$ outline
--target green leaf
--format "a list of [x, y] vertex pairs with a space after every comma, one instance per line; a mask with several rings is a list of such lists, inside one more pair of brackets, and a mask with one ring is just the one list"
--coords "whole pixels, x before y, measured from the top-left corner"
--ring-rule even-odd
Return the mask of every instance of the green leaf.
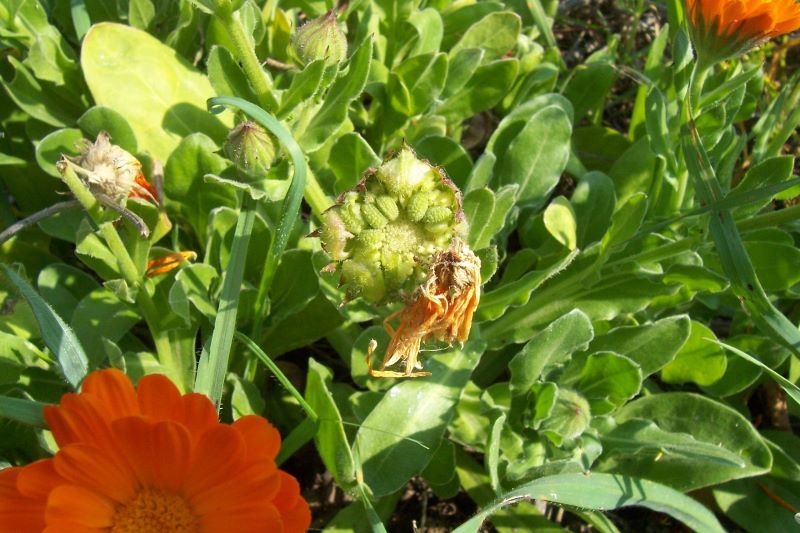
[[653, 323], [636, 326], [627, 326], [616, 328], [603, 335], [598, 336], [593, 339], [588, 348], [588, 352], [605, 351], [611, 351], [629, 358], [640, 366], [644, 378], [651, 375], [673, 360], [678, 352], [688, 339], [691, 331], [691, 323], [688, 316], [683, 315], [664, 318]]
[[139, 321], [140, 317], [134, 307], [118, 298], [114, 293], [106, 289], [97, 289], [85, 296], [76, 307], [72, 316], [71, 325], [87, 352], [92, 367], [98, 367], [105, 358], [105, 351], [103, 338], [115, 343], [119, 341], [130, 328]]
[[473, 168], [473, 164], [470, 156], [462, 145], [449, 137], [438, 135], [428, 135], [414, 145], [414, 150], [420, 158], [426, 158], [433, 164], [444, 168], [449, 178], [462, 190]]
[[[622, 405], [640, 392], [643, 378], [641, 369], [635, 362], [626, 357], [610, 351], [591, 353], [584, 361], [574, 357], [559, 380], [559, 384], [573, 388], [590, 400], [606, 400], [616, 406]], [[593, 414], [603, 414], [593, 407]]]
[[80, 154], [80, 142], [83, 138], [82, 132], [77, 129], [70, 128], [57, 130], [43, 138], [36, 146], [36, 160], [40, 167], [48, 174], [53, 177], [60, 178], [60, 174], [56, 168], [56, 164], [62, 155], [74, 156]]
[[351, 58], [347, 72], [340, 75], [328, 91], [327, 95], [322, 105], [312, 118], [299, 141], [304, 151], [308, 153], [315, 151], [328, 141], [331, 136], [340, 129], [346, 118], [349, 105], [351, 101], [359, 96], [363, 90], [369, 74], [373, 43], [371, 39], [366, 39], [364, 43], [357, 49]]
[[45, 428], [46, 426], [43, 414], [43, 409], [46, 404], [30, 400], [24, 399], [14, 398], [6, 396], [0, 396], [0, 419], [7, 419], [14, 420], [23, 424], [39, 428]]
[[332, 148], [328, 162], [330, 168], [336, 177], [336, 186], [337, 192], [347, 190], [355, 186], [367, 169], [371, 167], [376, 167], [382, 162], [366, 141], [358, 133], [352, 132], [343, 135], [337, 139]]
[[723, 351], [716, 343], [716, 336], [708, 327], [698, 321], [692, 321], [689, 338], [677, 354], [675, 359], [661, 369], [661, 379], [668, 383], [680, 383], [693, 382], [702, 386], [711, 385], [725, 374], [727, 360]]
[[213, 46], [209, 54], [207, 64], [208, 78], [215, 92], [221, 96], [233, 96], [242, 98], [251, 102], [257, 102], [258, 98], [250, 85], [242, 68], [227, 49], [219, 46]]
[[273, 282], [273, 288], [270, 295], [271, 303], [270, 320], [279, 321], [290, 315], [299, 311], [317, 296], [319, 289], [318, 277], [312, 262], [312, 253], [308, 250], [289, 250], [284, 253], [278, 266]]
[[611, 217], [611, 224], [606, 234], [602, 240], [603, 249], [607, 249], [624, 243], [635, 235], [638, 231], [647, 212], [648, 206], [648, 197], [643, 193], [637, 193], [628, 197], [627, 201], [618, 208]]
[[577, 246], [584, 249], [590, 244], [601, 240], [606, 233], [611, 224], [613, 214], [615, 210], [615, 196], [614, 185], [610, 178], [601, 172], [593, 171], [582, 176], [569, 201], [574, 209], [577, 226]]
[[62, 373], [71, 385], [76, 388], [88, 372], [89, 368], [89, 361], [75, 334], [60, 316], [58, 316], [42, 297], [38, 295], [32, 287], [12, 269], [3, 263], [0, 267], [8, 278], [19, 291], [31, 307], [46, 345], [56, 357]]
[[544, 212], [543, 222], [545, 227], [552, 236], [559, 242], [571, 251], [575, 250], [577, 246], [577, 227], [576, 214], [569, 200], [562, 196], [558, 196], [549, 203]]
[[592, 340], [594, 333], [590, 320], [584, 313], [578, 310], [574, 310], [564, 315], [553, 322], [531, 339], [509, 363], [509, 368], [511, 375], [510, 385], [512, 393], [516, 396], [526, 394], [546, 369], [555, 365], [562, 365], [568, 362], [573, 352], [583, 349]]
[[527, 272], [520, 278], [507, 283], [503, 283], [495, 289], [483, 295], [475, 317], [476, 321], [493, 320], [502, 316], [509, 307], [525, 305], [530, 301], [531, 294], [545, 282], [565, 269], [578, 256], [577, 251], [568, 255], [544, 269]]
[[487, 247], [491, 242], [492, 237], [504, 227], [506, 218], [514, 204], [517, 186], [505, 186], [495, 193], [491, 189], [485, 188], [472, 190], [465, 197], [463, 201], [463, 209], [469, 226], [468, 243], [472, 248], [477, 250]]
[[485, 346], [472, 341], [462, 349], [438, 354], [426, 362], [427, 369], [432, 373], [431, 377], [404, 381], [390, 389], [359, 428], [355, 445], [359, 451], [363, 467], [364, 480], [376, 496], [389, 494], [399, 489], [413, 476], [421, 473], [433, 456], [454, 413], [456, 404], [472, 370], [476, 365]]
[[83, 110], [80, 103], [76, 102], [65, 93], [62, 88], [55, 86], [51, 83], [37, 80], [26, 66], [13, 56], [8, 56], [7, 60], [15, 68], [15, 76], [11, 82], [0, 79], [0, 83], [4, 86], [9, 96], [21, 109], [34, 118], [52, 126], [61, 127], [72, 125]]
[[676, 460], [695, 462], [700, 469], [703, 463], [717, 464], [731, 468], [744, 468], [748, 464], [733, 451], [720, 446], [716, 443], [700, 441], [690, 434], [664, 431], [651, 421], [633, 418], [615, 427], [609, 432], [600, 436], [605, 456], [612, 462], [615, 455], [628, 456], [637, 455], [642, 458], [649, 457], [651, 461]]
[[304, 69], [293, 77], [290, 86], [282, 96], [279, 110], [277, 114], [278, 118], [283, 118], [289, 114], [296, 106], [315, 95], [320, 87], [321, 82], [325, 71], [325, 60], [316, 60], [306, 65]]
[[657, 425], [662, 431], [688, 435], [698, 442], [717, 446], [740, 458], [744, 466], [686, 456], [664, 456], [655, 461], [651, 452], [643, 454], [639, 451], [602, 456], [595, 468], [602, 470], [637, 475], [666, 484], [678, 490], [687, 491], [735, 479], [759, 475], [768, 472], [772, 464], [772, 456], [769, 449], [750, 422], [731, 408], [701, 395], [679, 392], [656, 394], [637, 399], [618, 410], [614, 416], [619, 425], [636, 418], [646, 420]]
[[579, 474], [563, 474], [541, 478], [507, 493], [493, 503], [487, 506], [475, 516], [457, 528], [453, 533], [477, 533], [483, 521], [500, 508], [527, 499], [543, 500], [576, 507], [603, 510], [609, 510], [630, 506], [642, 506], [654, 511], [665, 513], [682, 522], [698, 532], [722, 533], [725, 531], [711, 512], [693, 499], [665, 486], [643, 479], [626, 476], [594, 473], [589, 475]]
[[113, 143], [133, 154], [138, 153], [138, 145], [135, 133], [125, 118], [119, 113], [110, 107], [100, 106], [94, 106], [85, 112], [78, 120], [78, 125], [85, 135], [86, 139], [95, 139], [100, 132], [104, 131], [109, 134]]
[[[761, 477], [755, 480], [736, 480], [713, 488], [713, 495], [717, 504], [726, 516], [745, 530], [761, 533], [784, 533], [797, 529], [797, 514], [793, 511], [800, 508], [800, 484], [775, 478], [771, 477]], [[792, 510], [787, 509], [785, 505], [792, 506]]]
[[223, 122], [205, 111], [206, 100], [215, 94], [207, 77], [200, 73], [175, 51], [147, 33], [128, 26], [110, 23], [100, 23], [91, 27], [82, 44], [81, 63], [86, 80], [96, 104], [112, 108], [125, 118], [135, 133], [141, 151], [162, 162], [166, 161], [183, 137], [198, 132], [205, 133], [220, 143], [225, 137], [231, 117], [226, 117]]
[[347, 437], [344, 428], [342, 418], [329, 389], [332, 377], [332, 371], [310, 358], [305, 392], [307, 401], [318, 417], [318, 428], [314, 439], [316, 447], [326, 467], [330, 471], [338, 485], [346, 490], [352, 489], [356, 484], [356, 467]]
[[615, 183], [616, 194], [618, 203], [622, 204], [635, 194], [650, 190], [656, 159], [650, 148], [648, 139], [644, 137], [635, 142], [616, 160], [607, 173]]
[[452, 59], [460, 51], [470, 49], [481, 49], [485, 52], [484, 59], [489, 60], [499, 59], [516, 46], [521, 27], [521, 20], [518, 14], [507, 11], [503, 11], [489, 14], [468, 28], [461, 38], [449, 52]]
[[456, 94], [472, 77], [478, 67], [482, 62], [485, 52], [482, 48], [461, 49], [456, 55], [450, 55], [449, 66], [445, 86], [441, 95], [446, 98]]
[[563, 95], [572, 102], [574, 109], [574, 119], [577, 124], [583, 117], [601, 108], [603, 102], [616, 80], [616, 68], [610, 61], [600, 60], [587, 63], [574, 68], [572, 75], [563, 91]]
[[518, 194], [519, 201], [536, 207], [542, 205], [555, 186], [569, 159], [572, 126], [569, 114], [560, 105], [551, 105], [543, 108], [532, 115], [519, 133], [508, 146], [505, 156], [500, 158], [498, 175], [502, 184], [518, 184], [520, 188]]
[[500, 101], [516, 77], [519, 67], [519, 62], [515, 59], [502, 59], [479, 66], [466, 83], [449, 97], [437, 108], [436, 112], [446, 117], [449, 122], [457, 122], [480, 112], [491, 108]]

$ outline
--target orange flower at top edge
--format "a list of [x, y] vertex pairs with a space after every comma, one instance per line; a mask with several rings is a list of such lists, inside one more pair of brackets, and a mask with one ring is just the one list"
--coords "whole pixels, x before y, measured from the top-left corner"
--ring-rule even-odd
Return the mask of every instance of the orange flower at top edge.
[[0, 532], [33, 532], [60, 533], [93, 532], [126, 533], [305, 532], [310, 523], [310, 512], [294, 477], [276, 468], [274, 460], [280, 448], [280, 434], [263, 417], [245, 416], [230, 425], [220, 424], [210, 399], [194, 392], [183, 396], [164, 375], [143, 376], [135, 390], [124, 373], [113, 369], [94, 372], [85, 381], [80, 394], [65, 394], [59, 406], [45, 407], [45, 419], [61, 449], [52, 457], [24, 466], [0, 470]]
[[795, 0], [686, 0], [687, 13], [693, 40], [699, 56], [710, 64], [743, 52], [764, 40], [791, 32], [800, 28], [800, 4]]

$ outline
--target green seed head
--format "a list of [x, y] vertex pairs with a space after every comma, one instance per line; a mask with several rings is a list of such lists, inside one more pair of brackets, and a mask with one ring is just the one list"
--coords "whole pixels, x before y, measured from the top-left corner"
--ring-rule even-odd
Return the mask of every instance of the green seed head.
[[342, 262], [342, 283], [350, 299], [360, 296], [373, 303], [380, 304], [409, 295], [425, 277], [434, 254], [447, 248], [454, 239], [463, 237], [467, 229], [461, 209], [460, 192], [441, 170], [418, 158], [409, 147], [405, 147], [377, 169], [367, 171], [362, 181], [352, 190], [342, 194], [336, 205], [326, 212], [320, 234], [323, 246], [336, 264]]
[[332, 10], [326, 14], [303, 25], [294, 35], [292, 44], [299, 58], [306, 64], [316, 60], [324, 59], [327, 65], [332, 65], [340, 63], [346, 59], [347, 49], [347, 43], [346, 36], [337, 22], [335, 12]]
[[252, 121], [244, 121], [231, 130], [223, 146], [224, 153], [236, 166], [240, 170], [252, 179], [264, 179], [276, 156], [276, 145], [274, 139], [264, 128]]

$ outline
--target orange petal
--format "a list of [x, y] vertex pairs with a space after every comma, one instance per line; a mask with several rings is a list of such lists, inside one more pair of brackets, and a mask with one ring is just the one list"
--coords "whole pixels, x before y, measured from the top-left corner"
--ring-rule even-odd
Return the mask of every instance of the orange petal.
[[74, 444], [63, 448], [57, 453], [53, 460], [56, 471], [72, 484], [84, 487], [98, 494], [120, 503], [124, 503], [134, 496], [137, 488], [136, 479], [130, 469], [119, 458], [115, 458], [105, 451], [86, 444]]
[[280, 515], [275, 507], [267, 504], [263, 506], [253, 506], [234, 512], [217, 512], [211, 513], [201, 518], [201, 528], [204, 533], [228, 533], [232, 532], [241, 533], [254, 533], [288, 531], [283, 529]]
[[183, 400], [184, 416], [183, 423], [195, 439], [197, 439], [210, 429], [215, 428], [218, 424], [218, 417], [216, 409], [208, 397], [202, 394], [196, 393], [190, 393], [183, 396]]
[[267, 420], [262, 417], [254, 415], [247, 415], [240, 418], [233, 423], [233, 427], [239, 431], [244, 438], [247, 448], [247, 462], [256, 459], [265, 459], [274, 460], [279, 451], [281, 443], [280, 433]]
[[82, 385], [82, 393], [97, 396], [100, 400], [102, 405], [107, 407], [118, 417], [140, 414], [135, 391], [131, 382], [127, 375], [117, 369], [112, 368], [93, 372], [88, 376]]
[[174, 384], [166, 376], [158, 374], [151, 374], [141, 378], [137, 385], [138, 400], [141, 413], [155, 420], [170, 420], [182, 422], [184, 418], [184, 410], [180, 392]]
[[[245, 441], [238, 431], [229, 426], [218, 425], [218, 426], [205, 432], [200, 439], [196, 446], [192, 465], [186, 480], [185, 487], [190, 498], [198, 496], [235, 477], [243, 465], [246, 451]], [[194, 507], [200, 509], [199, 505]]]
[[99, 405], [99, 398], [92, 396], [69, 393], [63, 395], [59, 406], [46, 406], [43, 411], [45, 420], [57, 443], [61, 446], [77, 442], [87, 442], [103, 446], [108, 445], [110, 441], [110, 433], [107, 420], [108, 414], [103, 407]]
[[44, 502], [53, 488], [65, 481], [63, 477], [59, 475], [55, 469], [54, 464], [52, 459], [43, 459], [30, 464], [24, 467], [20, 473], [17, 482], [17, 487], [20, 493], [28, 497], [41, 499]]
[[81, 528], [103, 528], [110, 527], [113, 523], [114, 507], [112, 501], [85, 488], [72, 485], [62, 485], [51, 491], [45, 513], [45, 519], [48, 526], [55, 528], [54, 531], [75, 531]]
[[115, 421], [112, 426], [116, 444], [121, 453], [126, 459], [136, 477], [142, 485], [173, 490], [177, 490], [184, 482], [192, 456], [191, 438], [187, 430], [178, 423], [170, 421], [150, 422], [141, 417], [127, 417]]
[[0, 470], [0, 533], [39, 533], [45, 525], [44, 515], [45, 500], [25, 497], [18, 491], [17, 486], [20, 475], [24, 469], [20, 467], [11, 467]]

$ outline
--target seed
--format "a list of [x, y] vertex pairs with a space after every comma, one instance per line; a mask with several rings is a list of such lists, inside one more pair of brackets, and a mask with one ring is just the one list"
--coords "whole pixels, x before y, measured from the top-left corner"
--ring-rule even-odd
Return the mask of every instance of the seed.
[[410, 221], [415, 222], [422, 220], [428, 210], [429, 200], [429, 194], [421, 192], [411, 196], [406, 207], [407, 215]]
[[373, 204], [364, 204], [361, 209], [363, 218], [371, 227], [378, 229], [383, 228], [388, 222], [379, 209]]

